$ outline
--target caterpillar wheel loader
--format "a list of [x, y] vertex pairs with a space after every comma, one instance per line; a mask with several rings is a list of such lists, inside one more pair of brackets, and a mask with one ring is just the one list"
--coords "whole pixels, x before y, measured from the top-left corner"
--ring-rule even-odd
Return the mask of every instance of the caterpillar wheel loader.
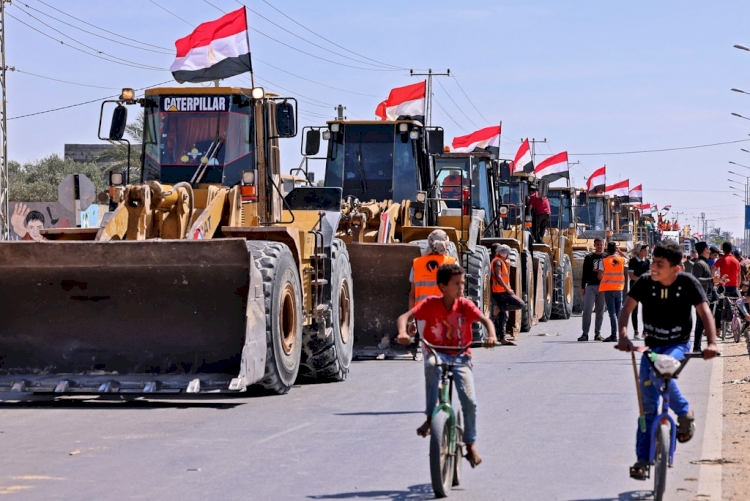
[[111, 208], [99, 228], [46, 230], [47, 243], [0, 242], [0, 301], [3, 305], [3, 331], [0, 338], [0, 391], [64, 394], [75, 393], [148, 395], [239, 392], [255, 384], [276, 395], [286, 393], [300, 376], [329, 380], [345, 380], [352, 357], [354, 310], [353, 282], [346, 244], [335, 236], [341, 217], [341, 188], [295, 187], [282, 198], [279, 139], [296, 135], [294, 99], [266, 95], [262, 88], [209, 87], [148, 89], [143, 99], [135, 99], [132, 90], [126, 88], [119, 100], [104, 102], [116, 104], [108, 136], [99, 138], [122, 142], [128, 104], [144, 106], [144, 134], [140, 182], [128, 183], [129, 171], [110, 173]]
[[[337, 120], [328, 122], [325, 127], [309, 128], [305, 134], [303, 153], [307, 158], [315, 158], [320, 148], [320, 138], [327, 140], [324, 186], [331, 188], [339, 188], [343, 191], [342, 216], [335, 235], [347, 244], [355, 283], [355, 355], [359, 358], [395, 358], [406, 354], [395, 342], [395, 320], [409, 305], [409, 278], [413, 260], [425, 252], [427, 236], [435, 229], [443, 229], [454, 246], [448, 252], [458, 258], [467, 270], [467, 295], [485, 312], [490, 313], [490, 299], [488, 285], [489, 256], [486, 248], [479, 244], [482, 222], [481, 210], [471, 208], [471, 202], [461, 189], [457, 207], [450, 207], [442, 197], [435, 165], [435, 157], [443, 153], [443, 129], [435, 127], [425, 127], [420, 121], [408, 119], [390, 121], [359, 121]], [[482, 329], [475, 332], [475, 342], [482, 342], [487, 334]]]

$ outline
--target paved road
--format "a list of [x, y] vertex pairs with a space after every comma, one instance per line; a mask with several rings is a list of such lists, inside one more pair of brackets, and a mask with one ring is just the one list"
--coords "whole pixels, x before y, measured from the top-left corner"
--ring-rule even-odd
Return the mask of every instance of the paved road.
[[[339, 499], [412, 500], [431, 498], [427, 440], [417, 437], [414, 430], [423, 420], [423, 380], [421, 363], [402, 361], [356, 362], [346, 383], [299, 386], [286, 396], [204, 400], [196, 403], [174, 402], [133, 403], [69, 402], [0, 405], [0, 492], [10, 499], [171, 499], [335, 500]], [[647, 496], [650, 484], [630, 480], [626, 469], [632, 464], [637, 408], [630, 357], [613, 349], [610, 343], [577, 343], [581, 318], [541, 324], [523, 336], [518, 346], [475, 351], [475, 372], [480, 402], [478, 433], [484, 463], [474, 471], [465, 466], [462, 488], [453, 491], [451, 498], [463, 500], [627, 500]], [[686, 369], [680, 383], [699, 416], [696, 438], [678, 449], [675, 467], [669, 473], [670, 499], [692, 499], [696, 493], [700, 467], [689, 462], [700, 459], [711, 364], [696, 359]]]

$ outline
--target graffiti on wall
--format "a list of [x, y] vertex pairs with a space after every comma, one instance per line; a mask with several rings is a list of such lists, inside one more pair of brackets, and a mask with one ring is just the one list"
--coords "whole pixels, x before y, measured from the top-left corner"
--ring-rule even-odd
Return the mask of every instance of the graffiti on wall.
[[10, 222], [10, 240], [21, 240], [40, 241], [47, 240], [41, 233], [42, 229], [57, 228], [68, 228], [73, 226], [75, 215], [57, 202], [47, 202], [15, 203], [11, 202], [9, 207], [11, 215]]

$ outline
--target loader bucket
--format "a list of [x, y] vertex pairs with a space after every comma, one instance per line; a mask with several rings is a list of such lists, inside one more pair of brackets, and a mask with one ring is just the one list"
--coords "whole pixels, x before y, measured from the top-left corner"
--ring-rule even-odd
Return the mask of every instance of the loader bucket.
[[0, 303], [2, 307], [2, 329], [0, 333], [0, 391], [13, 390], [31, 392], [168, 392], [226, 391], [232, 378], [237, 378], [246, 337], [246, 315], [251, 272], [250, 256], [243, 238], [199, 241], [156, 240], [105, 242], [0, 242]]
[[355, 338], [354, 353], [356, 358], [396, 357], [407, 353], [394, 342], [397, 334], [396, 320], [400, 315], [408, 310], [408, 299], [410, 287], [409, 278], [413, 260], [421, 255], [419, 246], [406, 244], [351, 243], [347, 247], [351, 264], [354, 287], [354, 332]]

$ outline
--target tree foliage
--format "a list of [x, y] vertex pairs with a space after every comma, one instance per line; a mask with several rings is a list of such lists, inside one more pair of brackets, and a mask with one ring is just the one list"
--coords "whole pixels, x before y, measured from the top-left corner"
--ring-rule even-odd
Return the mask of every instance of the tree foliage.
[[710, 230], [708, 234], [708, 238], [710, 243], [716, 245], [720, 245], [724, 242], [731, 241], [733, 234], [729, 231], [722, 231], [720, 227], [715, 227]]
[[71, 159], [63, 159], [58, 155], [54, 154], [40, 160], [32, 161], [23, 164], [13, 161], [9, 161], [9, 193], [10, 201], [19, 202], [58, 202], [58, 186], [68, 174], [83, 174], [91, 180], [96, 187], [98, 193], [107, 189], [108, 182], [105, 177], [106, 169], [101, 167], [94, 163], [82, 163], [76, 162]]

